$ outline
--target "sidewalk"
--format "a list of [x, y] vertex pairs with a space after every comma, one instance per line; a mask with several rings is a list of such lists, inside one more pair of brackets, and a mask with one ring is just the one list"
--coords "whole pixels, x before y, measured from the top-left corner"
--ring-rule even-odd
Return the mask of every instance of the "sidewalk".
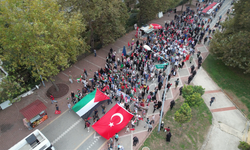
[[[215, 150], [222, 149], [233, 150], [237, 149], [238, 145], [241, 140], [245, 141], [247, 130], [247, 125], [246, 127], [247, 120], [242, 114], [234, 105], [231, 101], [223, 92], [213, 81], [201, 67], [197, 75], [193, 82], [194, 85], [200, 85], [205, 88], [205, 93], [202, 97], [210, 110], [213, 116], [213, 123], [207, 136], [206, 140], [203, 144], [202, 149], [207, 150]], [[215, 97], [216, 101], [210, 107], [210, 101], [211, 97]]]

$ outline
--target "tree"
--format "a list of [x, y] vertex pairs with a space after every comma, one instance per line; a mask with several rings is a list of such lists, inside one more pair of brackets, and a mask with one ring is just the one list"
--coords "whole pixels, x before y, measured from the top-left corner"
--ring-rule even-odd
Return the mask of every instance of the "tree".
[[249, 13], [250, 1], [246, 0], [241, 0], [234, 4], [235, 14], [235, 15], [232, 19], [229, 15], [229, 19], [223, 23], [222, 24], [223, 31], [221, 32], [217, 31], [213, 37], [212, 41], [211, 42], [210, 51], [216, 58], [221, 60], [228, 66], [236, 67], [240, 68], [244, 70], [244, 73], [250, 73], [250, 54], [249, 50], [250, 44], [249, 37], [250, 39], [250, 26]]
[[19, 79], [19, 82], [15, 81], [17, 80], [11, 76], [9, 76], [5, 78], [0, 82], [0, 103], [5, 102], [3, 101], [10, 100], [12, 102], [14, 101], [12, 100], [21, 93], [25, 91], [26, 89], [21, 86], [20, 83], [21, 81], [22, 83], [22, 79]]
[[127, 32], [125, 30], [126, 21], [127, 21], [129, 17], [125, 3], [120, 0], [107, 0], [106, 3], [103, 3], [102, 8], [102, 14], [98, 20], [94, 23], [95, 33], [96, 34], [100, 37], [101, 43], [104, 45], [115, 42], [116, 39], [120, 37]]
[[186, 98], [194, 93], [193, 86], [191, 85], [186, 85], [188, 86], [184, 85], [183, 92], [183, 96], [186, 100]]
[[5, 0], [0, 2], [0, 36], [2, 49], [0, 49], [0, 58], [4, 61], [8, 63], [9, 70], [14, 71], [19, 68], [23, 68], [27, 70], [31, 70], [32, 76], [39, 80], [40, 75], [42, 75], [43, 79], [47, 80], [56, 75], [62, 70], [77, 60], [77, 56], [81, 54], [88, 49], [88, 47], [80, 35], [85, 29], [85, 25], [82, 21], [82, 14], [75, 12], [69, 14], [65, 13], [64, 8], [60, 7], [55, 1], [47, 0], [40, 1], [40, 0]]
[[124, 2], [129, 10], [130, 10], [132, 7], [133, 9], [136, 4], [136, 0], [124, 0]]
[[147, 23], [148, 21], [156, 18], [156, 16], [158, 13], [163, 11], [164, 12], [168, 9], [169, 9], [174, 6], [177, 2], [173, 0], [142, 0], [138, 0], [139, 2], [139, 7], [140, 11], [138, 15], [138, 20], [140, 25]]
[[139, 25], [145, 24], [146, 23], [150, 20], [154, 19], [159, 11], [156, 6], [156, 4], [157, 4], [155, 0], [151, 1], [153, 0], [138, 0], [139, 2], [139, 7], [140, 11], [138, 15], [138, 19]]
[[191, 109], [187, 103], [183, 103], [180, 109], [175, 112], [174, 116], [174, 120], [182, 125], [183, 124], [191, 121], [192, 116], [191, 111]]
[[72, 8], [70, 12], [76, 12], [80, 11], [82, 14], [83, 19], [86, 23], [87, 21], [87, 32], [83, 35], [87, 37], [92, 49], [95, 47], [94, 43], [95, 39], [96, 39], [100, 40], [102, 44], [106, 45], [113, 42], [118, 38], [125, 33], [125, 25], [128, 18], [129, 18], [127, 10], [125, 3], [120, 0], [81, 0], [83, 1], [75, 0], [71, 0], [63, 1], [65, 0], [60, 0], [59, 3], [64, 6]]
[[188, 96], [185, 100], [186, 104], [187, 102], [190, 107], [196, 106], [194, 107], [199, 106], [200, 106], [200, 105], [203, 101], [203, 100], [200, 94], [198, 93], [193, 93], [192, 95]]

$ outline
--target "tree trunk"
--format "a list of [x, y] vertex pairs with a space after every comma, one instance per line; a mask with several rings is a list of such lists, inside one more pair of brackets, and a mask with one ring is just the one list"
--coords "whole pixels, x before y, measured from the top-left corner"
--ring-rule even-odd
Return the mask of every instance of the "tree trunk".
[[91, 30], [91, 34], [90, 39], [91, 50], [94, 50], [94, 43], [93, 32], [92, 21], [93, 20], [89, 21], [89, 25]]
[[55, 88], [57, 92], [58, 90], [59, 92], [59, 89], [57, 85], [50, 79], [49, 79]]
[[189, 0], [190, 4], [189, 2], [189, 5], [191, 8], [191, 4], [192, 0]]

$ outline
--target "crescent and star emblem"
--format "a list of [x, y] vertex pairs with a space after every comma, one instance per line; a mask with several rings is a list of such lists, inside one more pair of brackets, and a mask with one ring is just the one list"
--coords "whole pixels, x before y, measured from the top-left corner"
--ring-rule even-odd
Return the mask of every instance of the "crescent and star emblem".
[[[120, 113], [116, 113], [111, 116], [111, 121], [112, 121], [113, 117], [118, 116], [120, 118], [120, 122], [119, 122], [115, 125], [119, 125], [123, 120], [123, 115]], [[114, 123], [113, 122], [110, 122], [109, 125], [110, 127], [114, 126]]]

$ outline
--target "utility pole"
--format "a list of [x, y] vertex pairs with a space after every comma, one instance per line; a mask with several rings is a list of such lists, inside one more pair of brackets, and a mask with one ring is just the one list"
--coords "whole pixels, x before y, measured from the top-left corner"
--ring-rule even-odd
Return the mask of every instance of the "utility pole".
[[160, 128], [162, 120], [163, 113], [164, 109], [163, 111], [164, 105], [164, 104], [167, 92], [167, 88], [168, 76], [170, 68], [170, 64], [168, 61], [167, 70], [167, 75], [166, 82], [165, 86], [164, 93], [162, 101], [162, 106], [161, 111], [159, 124], [158, 129], [158, 133], [160, 130]]
[[[158, 132], [160, 131], [161, 121], [162, 123], [162, 118], [164, 110], [164, 104], [167, 93], [167, 89], [168, 75], [170, 71], [170, 66], [171, 66], [169, 61], [164, 58], [162, 59], [167, 62], [167, 75], [165, 87], [163, 95], [162, 104], [162, 106], [161, 111], [159, 124], [158, 128]], [[150, 49], [149, 51], [154, 52], [152, 53], [156, 53], [154, 51]]]

